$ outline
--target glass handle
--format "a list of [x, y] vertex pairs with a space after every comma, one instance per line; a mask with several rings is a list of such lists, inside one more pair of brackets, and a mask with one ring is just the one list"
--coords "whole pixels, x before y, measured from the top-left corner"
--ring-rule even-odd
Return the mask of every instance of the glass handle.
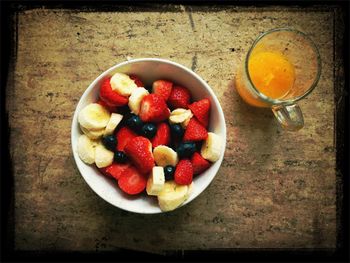
[[273, 112], [278, 121], [283, 128], [290, 131], [296, 131], [300, 129], [304, 126], [303, 114], [300, 108], [297, 104], [294, 104], [290, 105], [285, 105], [273, 106], [272, 109]]

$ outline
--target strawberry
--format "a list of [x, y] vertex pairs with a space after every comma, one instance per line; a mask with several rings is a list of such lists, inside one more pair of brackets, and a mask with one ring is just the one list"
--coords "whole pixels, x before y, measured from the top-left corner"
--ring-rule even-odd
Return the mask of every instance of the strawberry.
[[118, 107], [123, 106], [128, 104], [128, 98], [121, 95], [112, 89], [110, 82], [110, 78], [106, 78], [102, 83], [100, 88], [100, 92], [99, 95], [102, 101], [103, 101], [111, 107]]
[[172, 107], [173, 109], [178, 108], [182, 108], [187, 109], [189, 104], [190, 104], [191, 96], [190, 92], [185, 87], [174, 85], [174, 86], [168, 99], [168, 102], [171, 108]]
[[196, 175], [201, 173], [208, 169], [210, 167], [211, 163], [205, 159], [197, 152], [196, 152], [192, 155], [191, 160], [191, 161], [193, 168], [193, 174]]
[[122, 164], [113, 162], [112, 164], [106, 167], [98, 169], [105, 175], [114, 178], [117, 180], [120, 178], [121, 174], [123, 174], [126, 169], [130, 167], [130, 164]]
[[124, 148], [125, 152], [132, 162], [140, 172], [145, 174], [149, 173], [152, 169], [154, 165], [154, 158], [152, 152], [152, 145], [150, 141], [146, 138], [142, 136], [138, 136], [129, 141]]
[[107, 109], [108, 111], [112, 113], [112, 112], [116, 112], [116, 108], [115, 106], [111, 106], [102, 100], [100, 99], [96, 102]]
[[116, 149], [119, 151], [124, 151], [125, 145], [132, 139], [138, 136], [137, 134], [132, 131], [132, 130], [125, 126], [124, 126], [116, 133], [117, 145]]
[[126, 169], [124, 173], [122, 173], [118, 181], [118, 184], [121, 190], [128, 194], [133, 195], [141, 193], [146, 188], [147, 182], [147, 178], [142, 174], [135, 168], [135, 167], [131, 166]]
[[204, 127], [207, 127], [209, 122], [210, 104], [210, 100], [206, 98], [193, 103], [188, 106], [189, 108], [200, 123], [204, 125]]
[[158, 80], [154, 82], [153, 83], [152, 87], [153, 89], [153, 93], [157, 94], [163, 97], [165, 101], [167, 101], [171, 93], [173, 87], [173, 83], [169, 81], [163, 80]]
[[142, 121], [145, 122], [160, 122], [166, 120], [170, 115], [170, 110], [169, 110], [165, 101], [160, 95], [156, 94], [150, 94], [148, 95], [147, 95], [142, 99], [141, 104], [139, 115]]
[[174, 175], [174, 179], [177, 184], [182, 185], [188, 185], [192, 182], [193, 176], [193, 168], [191, 163], [190, 160], [186, 159], [181, 159], [183, 160], [180, 160], [176, 167]]
[[204, 140], [208, 137], [208, 133], [205, 127], [194, 117], [192, 117], [189, 122], [187, 126], [184, 134], [183, 141], [199, 141]]
[[135, 83], [137, 86], [138, 87], [144, 87], [144, 83], [142, 82], [138, 76], [134, 75], [129, 75], [130, 79], [132, 79]]
[[152, 138], [151, 143], [152, 141], [152, 147], [154, 148], [158, 146], [159, 145], [169, 145], [170, 143], [170, 136], [171, 138], [170, 132], [170, 128], [168, 124], [164, 122], [157, 124], [157, 130], [156, 135]]

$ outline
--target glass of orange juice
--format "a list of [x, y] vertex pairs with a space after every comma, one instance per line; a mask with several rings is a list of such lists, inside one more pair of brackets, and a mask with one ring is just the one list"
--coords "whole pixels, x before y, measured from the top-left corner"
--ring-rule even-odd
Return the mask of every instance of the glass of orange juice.
[[298, 130], [304, 126], [303, 116], [300, 107], [295, 103], [309, 94], [316, 86], [320, 77], [321, 71], [321, 61], [318, 49], [312, 40], [304, 33], [294, 29], [284, 28], [273, 29], [262, 34], [256, 39], [249, 50], [241, 67], [238, 71], [235, 80], [236, 89], [244, 101], [253, 106], [258, 107], [267, 107], [271, 108], [276, 118], [283, 128], [294, 131]]

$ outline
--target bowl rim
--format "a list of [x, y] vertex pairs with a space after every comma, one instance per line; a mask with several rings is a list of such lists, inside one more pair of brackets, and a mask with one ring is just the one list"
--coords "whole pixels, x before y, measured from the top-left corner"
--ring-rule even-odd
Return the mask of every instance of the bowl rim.
[[75, 164], [80, 174], [83, 178], [86, 183], [88, 184], [92, 191], [105, 201], [114, 207], [116, 207], [125, 211], [141, 214], [157, 214], [171, 212], [171, 211], [140, 211], [136, 209], [131, 209], [116, 205], [112, 203], [103, 196], [96, 191], [90, 182], [86, 179], [77, 162], [77, 158], [79, 157], [74, 148], [73, 137], [73, 131], [78, 124], [78, 114], [77, 110], [84, 100], [81, 100], [84, 98], [90, 93], [99, 81], [111, 72], [123, 66], [134, 63], [139, 62], [158, 62], [172, 65], [179, 68], [183, 70], [199, 81], [202, 86], [204, 86], [209, 93], [216, 105], [218, 111], [219, 117], [223, 122], [222, 128], [223, 137], [222, 152], [220, 158], [214, 163], [218, 163], [217, 167], [212, 178], [205, 183], [202, 188], [201, 191], [196, 194], [191, 194], [189, 198], [182, 204], [172, 212], [184, 206], [189, 203], [200, 195], [211, 183], [214, 179], [218, 172], [221, 166], [224, 156], [226, 148], [226, 142], [227, 134], [226, 123], [223, 111], [221, 105], [214, 92], [207, 82], [202, 79], [199, 75], [189, 68], [178, 63], [167, 59], [159, 58], [150, 58], [146, 57], [144, 58], [129, 58], [125, 61], [114, 65], [103, 72], [93, 80], [80, 97], [78, 102], [74, 110], [71, 127], [71, 147]]

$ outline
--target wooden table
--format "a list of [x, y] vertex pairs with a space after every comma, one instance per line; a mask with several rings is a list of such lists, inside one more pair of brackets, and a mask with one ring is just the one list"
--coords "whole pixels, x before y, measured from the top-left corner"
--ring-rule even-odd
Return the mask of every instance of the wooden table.
[[[164, 254], [174, 251], [245, 248], [336, 248], [337, 223], [336, 203], [335, 106], [335, 67], [340, 54], [335, 54], [339, 13], [336, 7], [267, 7], [219, 6], [147, 5], [142, 7], [114, 7], [110, 10], [80, 9], [82, 10], [36, 8], [17, 11], [14, 21], [16, 41], [7, 90], [6, 105], [9, 116], [10, 146], [15, 187], [14, 228], [14, 245], [16, 250], [41, 251], [114, 251], [118, 249], [129, 249]], [[72, 117], [79, 98], [91, 82], [102, 72], [112, 66], [129, 57], [159, 57], [172, 60], [191, 68], [209, 83], [222, 105], [227, 125], [227, 144], [224, 160], [218, 174], [206, 191], [188, 205], [171, 213], [152, 215], [142, 215], [126, 212], [111, 206], [96, 195], [85, 182], [77, 170], [72, 154], [70, 137]], [[317, 43], [322, 59], [322, 74], [317, 88], [305, 99], [299, 102], [305, 117], [305, 127], [298, 132], [285, 132], [278, 126], [271, 111], [253, 108], [241, 101], [234, 88], [233, 81], [237, 67], [258, 34], [275, 27], [293, 27], [305, 32]]]

